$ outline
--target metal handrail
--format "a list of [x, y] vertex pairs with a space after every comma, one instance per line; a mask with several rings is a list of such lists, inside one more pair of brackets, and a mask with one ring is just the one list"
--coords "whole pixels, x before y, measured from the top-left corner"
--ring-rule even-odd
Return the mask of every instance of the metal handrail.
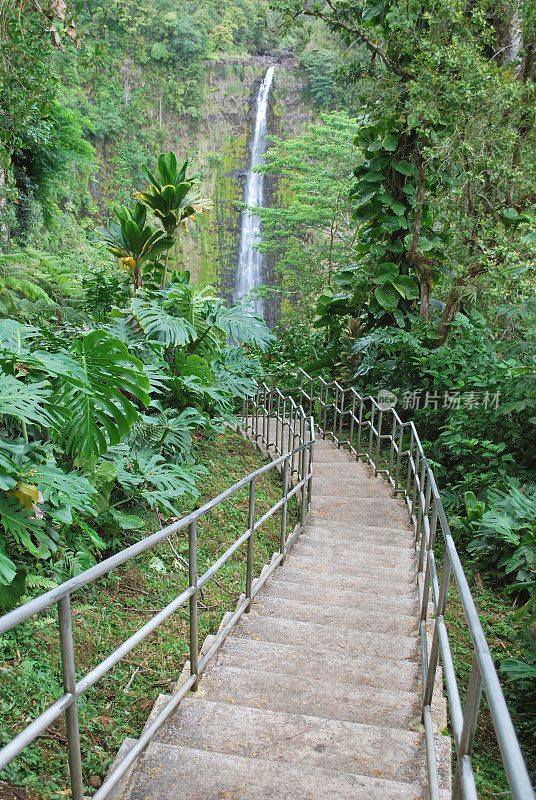
[[[347, 446], [356, 459], [364, 459], [373, 469], [374, 475], [383, 474], [396, 494], [401, 494], [405, 500], [415, 532], [420, 608], [419, 628], [421, 641], [422, 692], [421, 711], [425, 732], [430, 800], [439, 800], [440, 794], [431, 707], [439, 658], [442, 663], [456, 757], [452, 797], [456, 800], [478, 800], [471, 755], [482, 691], [485, 691], [502, 760], [513, 800], [534, 800], [535, 795], [473, 598], [452, 536], [433, 472], [426, 457], [414, 422], [402, 420], [394, 408], [385, 409], [370, 395], [361, 395], [354, 388], [313, 376], [299, 368], [299, 386], [291, 390], [298, 394], [296, 402], [316, 418], [316, 428], [324, 438], [329, 435], [338, 446]], [[473, 648], [473, 655], [464, 709], [462, 703], [444, 617], [451, 575], [455, 581], [464, 612]], [[443, 536], [444, 548], [441, 578], [438, 577], [434, 547], [438, 521]], [[430, 599], [434, 618], [434, 628], [429, 654], [427, 627]]]
[[[0, 770], [8, 764], [52, 723], [65, 713], [69, 770], [72, 800], [84, 800], [81, 748], [77, 704], [78, 699], [146, 637], [188, 601], [189, 608], [190, 677], [178, 687], [164, 707], [106, 779], [93, 800], [104, 800], [189, 690], [196, 691], [201, 673], [243, 613], [249, 612], [253, 599], [286, 556], [308, 520], [312, 487], [315, 434], [313, 421], [296, 402], [276, 388], [258, 384], [256, 397], [244, 401], [245, 426], [258, 445], [275, 454], [271, 461], [242, 479], [195, 511], [8, 613], [0, 618], [0, 636], [40, 612], [57, 604], [64, 694], [29, 724], [0, 750]], [[71, 596], [76, 591], [184, 529], [188, 527], [189, 549], [189, 586], [88, 673], [77, 681], [71, 614]], [[200, 659], [198, 637], [198, 592], [244, 543], [247, 547], [245, 595], [225, 625], [220, 629], [208, 651]], [[199, 519], [248, 485], [249, 497], [247, 528], [219, 558], [199, 577], [197, 571], [197, 524]], [[281, 509], [279, 553], [253, 584], [253, 550], [256, 531]], [[282, 473], [282, 496], [263, 516], [255, 520], [255, 492], [258, 479], [273, 468]], [[286, 536], [288, 503], [294, 497], [299, 500], [300, 518], [291, 535]]]

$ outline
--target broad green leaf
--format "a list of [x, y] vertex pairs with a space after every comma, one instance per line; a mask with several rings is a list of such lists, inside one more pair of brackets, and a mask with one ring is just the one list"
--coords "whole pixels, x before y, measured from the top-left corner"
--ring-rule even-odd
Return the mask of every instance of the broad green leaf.
[[383, 284], [392, 282], [399, 274], [398, 266], [393, 262], [384, 262], [377, 265], [374, 270], [374, 280], [376, 283]]
[[143, 365], [139, 360], [130, 355], [124, 344], [103, 331], [94, 331], [76, 343], [73, 355], [82, 367], [84, 381], [82, 385], [66, 382], [61, 394], [62, 403], [71, 411], [71, 416], [60, 436], [60, 441], [65, 444], [67, 452], [74, 455], [88, 457], [106, 452], [109, 444], [117, 444], [127, 433], [138, 416], [138, 411], [128, 396], [132, 396], [146, 406], [149, 404], [149, 381], [143, 372]]
[[406, 206], [402, 203], [398, 201], [391, 200], [389, 203], [390, 207], [391, 207], [395, 214], [400, 216], [404, 214], [405, 214], [406, 210], [407, 210]]
[[400, 328], [404, 328], [405, 326], [405, 319], [404, 315], [400, 309], [396, 308], [395, 310], [394, 308], [393, 314], [397, 323]]
[[370, 191], [355, 197], [351, 197], [356, 208], [359, 208], [367, 204], [370, 200], [376, 196], [376, 191]]
[[3, 580], [2, 561], [3, 557], [0, 553], [0, 608], [3, 612], [7, 612], [13, 609], [17, 604], [26, 591], [26, 572], [23, 568], [17, 570], [12, 580], [8, 582]]
[[377, 287], [374, 291], [374, 295], [381, 307], [387, 311], [392, 311], [398, 306], [400, 295], [392, 284], [387, 283], [387, 284]]
[[382, 147], [382, 141], [380, 140], [376, 140], [369, 144], [367, 148], [369, 152], [375, 152], [381, 149]]
[[229, 306], [221, 304], [215, 316], [215, 325], [232, 339], [257, 347], [264, 352], [274, 341], [274, 337], [261, 316], [257, 315], [246, 306], [241, 305]]
[[503, 217], [509, 220], [514, 220], [518, 218], [519, 216], [518, 212], [513, 208], [506, 208], [501, 212]]
[[130, 514], [125, 514], [117, 509], [110, 509], [110, 514], [120, 527], [124, 530], [135, 530], [141, 528], [144, 524], [142, 519], [139, 516]]
[[414, 175], [416, 171], [415, 167], [412, 163], [408, 161], [403, 160], [399, 161], [393, 162], [393, 166], [395, 170], [407, 176]]
[[26, 509], [17, 498], [0, 496], [0, 521], [5, 530], [33, 555], [38, 558], [46, 557], [51, 554], [47, 548], [39, 550], [40, 541], [48, 539], [43, 529], [44, 525], [42, 520], [36, 518], [34, 513]]
[[392, 282], [395, 287], [405, 299], [415, 299], [419, 297], [419, 289], [415, 281], [410, 276], [400, 275]]
[[196, 338], [196, 329], [185, 317], [168, 313], [162, 304], [155, 300], [150, 301], [136, 298], [132, 301], [132, 312], [138, 319], [143, 329], [148, 336], [156, 341], [160, 341], [167, 347], [172, 346], [176, 347], [183, 346]]
[[383, 148], [389, 152], [393, 152], [396, 151], [398, 145], [399, 137], [393, 134], [388, 134], [383, 141]]
[[0, 414], [11, 416], [28, 424], [35, 424], [49, 427], [54, 425], [57, 421], [57, 416], [53, 414], [51, 404], [52, 389], [47, 380], [33, 383], [20, 380], [10, 375], [0, 372]]

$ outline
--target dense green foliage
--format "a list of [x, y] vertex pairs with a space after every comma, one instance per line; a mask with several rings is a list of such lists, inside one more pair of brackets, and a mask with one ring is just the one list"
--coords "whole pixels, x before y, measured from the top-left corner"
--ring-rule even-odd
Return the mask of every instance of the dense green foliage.
[[[164, 517], [178, 513], [177, 501], [184, 495], [195, 495], [196, 469], [191, 455], [192, 435], [196, 430], [215, 431], [232, 409], [233, 399], [252, 391], [256, 364], [241, 346], [227, 345], [229, 338], [263, 349], [271, 339], [263, 322], [239, 307], [228, 307], [207, 287], [192, 287], [187, 273], [163, 275], [163, 286], [142, 288], [143, 277], [153, 274], [160, 254], [174, 246], [171, 231], [199, 208], [199, 196], [191, 181], [176, 182], [181, 199], [175, 222], [155, 231], [146, 223], [146, 207], [138, 203], [133, 211], [124, 207], [116, 211], [118, 222], [100, 230], [108, 247], [130, 269], [131, 291], [114, 283], [116, 298], [105, 292], [105, 309], [98, 309], [99, 293], [94, 291], [106, 277], [100, 273], [89, 285], [94, 306], [85, 312], [80, 298], [83, 325], [76, 319], [61, 325], [61, 308], [34, 276], [11, 281], [10, 288], [40, 302], [21, 306], [18, 317], [0, 319], [0, 456], [2, 467], [0, 506], [0, 608], [9, 610], [29, 589], [51, 585], [90, 566], [102, 553], [111, 552], [121, 540], [121, 531], [135, 531], [143, 524], [135, 509], [151, 507]], [[158, 158], [158, 169], [166, 178], [179, 173], [173, 153]], [[152, 176], [151, 192], [138, 195], [148, 205], [160, 185]], [[17, 310], [16, 298], [10, 296], [10, 308]]]

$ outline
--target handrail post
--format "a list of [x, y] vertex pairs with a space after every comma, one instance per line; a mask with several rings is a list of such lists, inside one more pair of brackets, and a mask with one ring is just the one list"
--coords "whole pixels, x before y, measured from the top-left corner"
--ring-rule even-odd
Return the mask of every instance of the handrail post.
[[281, 451], [279, 448], [279, 427], [281, 420], [281, 395], [278, 391], [277, 400], [276, 418], [275, 431], [275, 450], [278, 455]]
[[[300, 454], [301, 472], [299, 479], [302, 483], [301, 492], [300, 523], [303, 530], [305, 523], [307, 500], [307, 482], [306, 477], [307, 471], [306, 467], [307, 461], [307, 448], [304, 446]], [[303, 413], [301, 420], [301, 435], [300, 437], [302, 446], [305, 445], [306, 439], [306, 419]]]
[[346, 391], [344, 388], [341, 393], [341, 405], [339, 421], [338, 440], [337, 447], [340, 448], [342, 443], [342, 435], [343, 419], [345, 411], [345, 397]]
[[426, 473], [426, 466], [425, 459], [422, 457], [421, 464], [417, 497], [418, 497], [417, 515], [416, 520], [415, 539], [416, 543], [418, 542], [425, 512], [425, 508], [423, 506], [423, 497], [427, 474]]
[[280, 541], [280, 552], [283, 554], [282, 565], [285, 561], [286, 531], [288, 500], [287, 502], [289, 474], [289, 457], [287, 457], [284, 462], [283, 483], [283, 499], [281, 524]]
[[247, 560], [246, 583], [246, 597], [249, 601], [245, 609], [245, 613], [250, 613], [252, 602], [252, 593], [253, 564], [254, 546], [255, 505], [256, 479], [252, 478], [249, 485], [249, 499], [248, 522], [248, 528], [250, 532], [247, 542]]
[[375, 457], [374, 471], [375, 477], [378, 473], [379, 469], [380, 449], [382, 428], [383, 412], [380, 408], [379, 410], [378, 417], [378, 422], [377, 437]]
[[81, 751], [78, 713], [76, 695], [76, 679], [70, 596], [69, 593], [58, 601], [58, 614], [61, 654], [64, 693], [72, 695], [72, 701], [65, 711], [65, 715], [68, 750], [68, 758], [72, 800], [83, 800], [84, 794]]
[[257, 390], [255, 396], [255, 417], [254, 426], [252, 421], [252, 427], [254, 432], [255, 442], [256, 446], [258, 443], [258, 439], [259, 413], [260, 391], [260, 387], [257, 383]]
[[358, 428], [356, 448], [356, 460], [358, 460], [361, 455], [361, 442], [363, 419], [363, 399], [361, 396], [360, 403], [358, 421]]
[[324, 380], [325, 390], [324, 413], [323, 430], [322, 432], [324, 440], [326, 438], [327, 430], [327, 412], [328, 408], [329, 388], [328, 384]]
[[399, 434], [398, 443], [398, 447], [396, 463], [395, 478], [395, 492], [399, 492], [400, 473], [401, 463], [403, 444], [404, 432], [404, 428], [401, 424]]
[[392, 472], [393, 472], [394, 450], [395, 441], [396, 435], [396, 417], [394, 413], [393, 414], [392, 427], [390, 437], [390, 450], [388, 472], [388, 477], [389, 481], [393, 484], [393, 488], [395, 489]]
[[267, 391], [268, 393], [268, 387], [264, 383], [264, 395], [262, 403], [262, 440], [264, 444], [268, 447], [269, 442], [270, 430], [269, 423], [268, 398]]
[[[307, 483], [307, 506], [308, 512], [311, 508], [312, 494], [312, 484], [313, 478], [312, 469], [314, 454], [314, 442], [311, 440], [307, 449], [308, 455], [308, 467], [307, 472], [309, 476]], [[314, 433], [314, 419], [311, 415], [309, 425], [310, 423], [311, 438]]]
[[371, 465], [373, 465], [372, 454], [373, 447], [374, 425], [374, 420], [375, 408], [373, 403], [371, 403], [370, 419], [369, 424], [369, 432], [368, 455], [368, 460]]
[[409, 498], [411, 482], [412, 461], [413, 457], [413, 452], [414, 436], [413, 429], [414, 428], [410, 427], [410, 440], [408, 448], [408, 463], [407, 474], [406, 487], [405, 494], [406, 498]]
[[463, 758], [471, 754], [478, 716], [482, 691], [482, 676], [476, 654], [474, 652], [471, 664], [471, 668], [465, 705], [463, 725], [457, 755], [457, 762], [453, 785], [452, 800], [460, 800], [462, 797], [462, 774], [461, 763]]
[[333, 422], [332, 434], [334, 439], [337, 443], [337, 446], [339, 446], [338, 441], [336, 437], [337, 421], [337, 414], [339, 410], [338, 406], [339, 398], [339, 388], [337, 383], [335, 389], [334, 409]]
[[[189, 632], [190, 654], [190, 674], [198, 676], [198, 596], [197, 585], [198, 581], [197, 560], [197, 520], [195, 520], [188, 525], [189, 543], [189, 583], [195, 590], [189, 600]], [[198, 690], [198, 681], [197, 679], [190, 689], [194, 692]]]
[[353, 443], [354, 435], [354, 429], [356, 418], [355, 419], [356, 396], [355, 390], [352, 390], [352, 406], [350, 414], [351, 414], [350, 423], [349, 442], [350, 450], [353, 448], [354, 442]]
[[444, 616], [451, 574], [451, 563], [447, 552], [444, 559], [437, 607], [435, 609], [435, 616], [434, 629], [430, 654], [428, 660], [426, 675], [426, 680], [423, 690], [422, 706], [424, 707], [431, 704], [433, 695], [434, 685], [438, 662], [440, 645], [439, 638], [438, 622], [439, 618]]

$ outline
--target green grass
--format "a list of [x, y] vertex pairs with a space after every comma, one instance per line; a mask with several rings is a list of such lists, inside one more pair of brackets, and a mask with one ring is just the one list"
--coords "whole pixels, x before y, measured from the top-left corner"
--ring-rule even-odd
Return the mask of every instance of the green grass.
[[[79, 710], [87, 794], [91, 793], [90, 783], [101, 781], [125, 737], [138, 737], [158, 693], [171, 691], [188, 656], [188, 608], [172, 616], [80, 699]], [[77, 676], [85, 674], [189, 584], [183, 560], [188, 556], [187, 530], [172, 536], [171, 545], [164, 542], [72, 597]], [[59, 647], [55, 609], [50, 609], [0, 638], [0, 671], [2, 686], [0, 705], [0, 742], [6, 743], [62, 693]], [[53, 800], [70, 795], [66, 766], [66, 735], [62, 717], [0, 774], [0, 797], [4, 800]], [[206, 470], [196, 508], [265, 463], [248, 442], [228, 430], [211, 443], [198, 443], [198, 459]], [[198, 523], [198, 567], [200, 575], [247, 528], [248, 486]], [[244, 545], [204, 588], [199, 610], [199, 641], [216, 630], [224, 613], [234, 607], [245, 585], [246, 551]], [[256, 535], [253, 566], [256, 575], [277, 549], [281, 517], [278, 512]], [[280, 497], [280, 481], [275, 469], [257, 481], [257, 519]], [[160, 528], [156, 515], [146, 512], [146, 534]], [[194, 508], [193, 503], [180, 509], [186, 514]]]

